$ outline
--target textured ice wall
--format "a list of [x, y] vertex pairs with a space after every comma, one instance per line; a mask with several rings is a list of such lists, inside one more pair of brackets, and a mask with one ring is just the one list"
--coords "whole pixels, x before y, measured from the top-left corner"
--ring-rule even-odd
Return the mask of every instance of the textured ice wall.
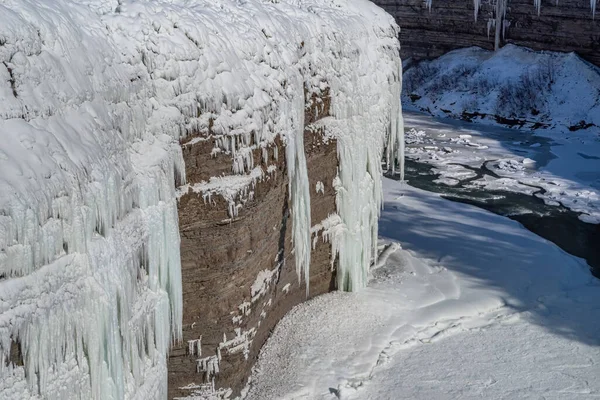
[[381, 198], [381, 162], [387, 142], [391, 161], [401, 141], [400, 85], [401, 75], [396, 26], [392, 18], [367, 1], [331, 0], [246, 1], [220, 0], [133, 1], [129, 0], [4, 0], [0, 7], [0, 398], [164, 398], [166, 394], [166, 354], [171, 341], [180, 339], [182, 308], [176, 187], [185, 183], [179, 140], [206, 129], [219, 138], [220, 150], [232, 155], [232, 172], [251, 178], [257, 175], [250, 150], [267, 146], [280, 134], [286, 144], [296, 262], [299, 276], [307, 280], [310, 262], [310, 198], [303, 141], [304, 94], [331, 88], [333, 116], [322, 123], [325, 130], [338, 138], [339, 174], [336, 180], [338, 214], [342, 222], [331, 239], [339, 257], [339, 287], [349, 289], [362, 288], [374, 249]]
[[[26, 399], [30, 397], [55, 398], [148, 398], [166, 394], [166, 354], [172, 340], [180, 338], [182, 311], [179, 244], [175, 179], [184, 180], [177, 126], [160, 117], [171, 110], [158, 104], [152, 79], [133, 41], [121, 41], [106, 22], [87, 7], [67, 2], [17, 0], [0, 4], [0, 356], [0, 398]], [[6, 365], [4, 361], [19, 342], [24, 366]]]

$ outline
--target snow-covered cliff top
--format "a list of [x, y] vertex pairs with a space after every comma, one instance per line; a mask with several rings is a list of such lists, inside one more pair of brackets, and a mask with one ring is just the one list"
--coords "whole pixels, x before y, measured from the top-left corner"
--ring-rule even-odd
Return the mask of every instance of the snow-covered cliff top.
[[[398, 55], [397, 27], [392, 18], [366, 0], [288, 0], [284, 1], [182, 0], [4, 0], [0, 6], [0, 356], [0, 398], [153, 398], [166, 396], [166, 353], [171, 342], [180, 337], [182, 309], [176, 186], [186, 182], [179, 140], [208, 130], [220, 138], [221, 148], [232, 155], [232, 173], [247, 175], [255, 168], [245, 148], [268, 145], [278, 134], [285, 138], [298, 273], [307, 273], [310, 262], [310, 199], [303, 148], [304, 89], [313, 93], [329, 86], [332, 96], [331, 130], [339, 137], [338, 211], [347, 228], [338, 240], [343, 285], [361, 287], [375, 241], [381, 194], [380, 159], [387, 136], [393, 148], [402, 130], [399, 109], [401, 67]], [[23, 357], [14, 355], [19, 346]]]

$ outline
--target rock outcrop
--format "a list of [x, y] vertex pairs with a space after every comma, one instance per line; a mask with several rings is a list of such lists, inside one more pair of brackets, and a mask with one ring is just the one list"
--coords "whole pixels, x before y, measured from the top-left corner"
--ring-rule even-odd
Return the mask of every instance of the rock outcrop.
[[[287, 171], [285, 157], [285, 147], [280, 139], [269, 147], [266, 163], [258, 150], [254, 152], [255, 165], [259, 165], [268, 173], [252, 185], [243, 206], [235, 218], [228, 216], [229, 205], [222, 198], [204, 199], [201, 193], [186, 193], [180, 198], [179, 211], [181, 242], [184, 317], [183, 324], [183, 343], [174, 347], [169, 355], [169, 398], [185, 396], [203, 387], [212, 392], [212, 384], [229, 389], [238, 394], [246, 383], [248, 375], [261, 347], [280, 318], [296, 304], [335, 288], [331, 243], [323, 241], [317, 236], [311, 256], [310, 291], [307, 295], [304, 282], [299, 281], [292, 252], [293, 248]], [[336, 213], [335, 194], [332, 183], [337, 174], [337, 141], [333, 138], [328, 138], [320, 131], [306, 129], [304, 139], [311, 196], [311, 221], [321, 221]], [[210, 174], [230, 173], [231, 157], [227, 155], [210, 156], [215, 141], [206, 139], [201, 141], [188, 141], [182, 144], [188, 183], [210, 178]], [[318, 102], [324, 106], [318, 109], [308, 108], [304, 118], [308, 125], [329, 115], [330, 99], [326, 91]]]
[[[493, 51], [495, 42], [495, 21], [496, 1], [482, 3], [475, 22], [474, 0], [432, 0], [431, 10], [423, 0], [373, 0], [379, 5], [395, 17], [401, 28], [402, 58], [422, 59], [439, 57], [449, 51], [459, 48], [477, 46]], [[583, 58], [600, 66], [600, 17], [593, 18], [589, 0], [565, 0], [542, 2], [539, 16], [533, 0], [508, 0], [506, 14], [502, 22], [503, 26], [499, 33], [501, 45], [510, 43], [531, 48], [535, 50], [548, 50], [564, 52], [576, 52]]]

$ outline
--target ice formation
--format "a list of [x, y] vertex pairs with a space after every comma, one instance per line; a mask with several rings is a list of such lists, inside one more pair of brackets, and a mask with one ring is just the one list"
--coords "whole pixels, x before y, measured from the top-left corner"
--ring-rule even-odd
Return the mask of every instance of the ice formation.
[[479, 11], [481, 7], [481, 0], [474, 0], [474, 18], [475, 22], [477, 22]]
[[[481, 7], [481, 0], [473, 0], [474, 10], [474, 21], [477, 22], [479, 11]], [[590, 0], [590, 7], [592, 14], [592, 18], [595, 18], [596, 8], [598, 0]], [[541, 6], [542, 0], [533, 0], [533, 4], [536, 10], [539, 16], [541, 12]], [[430, 13], [433, 5], [433, 0], [424, 0], [425, 4]], [[499, 3], [504, 3], [504, 7], [506, 7], [506, 3], [510, 0], [492, 0], [496, 2], [496, 6]], [[559, 1], [560, 0], [556, 0], [555, 4], [558, 5]], [[489, 30], [489, 26], [490, 22], [488, 22], [488, 32]]]
[[[294, 251], [299, 277], [308, 282], [311, 244], [310, 193], [304, 149], [304, 95], [330, 88], [333, 115], [321, 124], [338, 141], [339, 169], [335, 184], [338, 214], [344, 227], [335, 244], [339, 258], [339, 288], [350, 290], [362, 287], [376, 246], [377, 220], [382, 202], [381, 173], [384, 154], [393, 169], [396, 158], [402, 167], [401, 69], [397, 27], [392, 18], [366, 0], [283, 0], [279, 2], [215, 0], [62, 0], [4, 0], [0, 5], [0, 256], [0, 399], [50, 398], [147, 399], [167, 396], [166, 354], [171, 343], [181, 339], [182, 305], [176, 187], [186, 183], [180, 142], [205, 140], [196, 135], [209, 129], [218, 142], [214, 152], [231, 154], [233, 176], [184, 187], [208, 196], [231, 196], [235, 216], [238, 197], [265, 173], [253, 163], [252, 149], [266, 149], [279, 136], [284, 140], [293, 226]], [[198, 368], [210, 374], [218, 367], [218, 359], [200, 359]], [[22, 360], [11, 350], [20, 347]]]
[[[400, 100], [397, 93], [401, 93], [402, 65], [395, 53], [397, 49], [396, 41], [390, 40], [382, 49], [372, 45], [377, 39], [366, 37], [356, 39], [366, 55], [356, 60], [348, 46], [342, 46], [344, 64], [337, 74], [349, 74], [345, 79], [341, 76], [329, 80], [332, 90], [332, 117], [319, 121], [317, 125], [336, 139], [339, 164], [337, 176], [331, 184], [336, 192], [336, 206], [343, 228], [332, 238], [333, 257], [338, 257], [337, 284], [339, 289], [352, 291], [366, 286], [368, 268], [376, 254], [378, 219], [382, 203], [382, 188], [381, 184], [383, 150], [386, 149], [385, 157], [389, 169], [395, 170], [396, 159], [400, 165], [400, 173], [403, 180], [404, 165], [403, 160], [404, 130]], [[385, 69], [370, 67], [371, 60], [379, 59]], [[349, 63], [354, 58], [358, 65]]]
[[218, 177], [211, 177], [208, 182], [204, 181], [193, 185], [187, 184], [180, 187], [177, 192], [178, 198], [191, 191], [197, 193], [201, 193], [204, 201], [210, 202], [217, 195], [223, 198], [228, 204], [228, 213], [231, 218], [237, 217], [239, 208], [248, 200], [251, 200], [253, 196], [253, 189], [257, 181], [262, 180], [265, 174], [261, 166], [257, 166], [247, 174], [234, 175]]
[[[0, 8], [0, 172], [0, 398], [99, 398], [106, 399], [166, 397], [166, 355], [172, 340], [180, 340], [182, 312], [179, 243], [175, 181], [184, 181], [181, 153], [175, 132], [153, 122], [160, 115], [154, 110], [153, 89], [146, 81], [149, 75], [136, 51], [118, 44], [119, 35], [108, 36], [108, 28], [87, 6], [22, 0], [2, 2]], [[23, 365], [5, 363], [19, 346]]]
[[252, 328], [247, 331], [242, 331], [241, 328], [235, 328], [235, 337], [228, 340], [225, 333], [223, 337], [223, 341], [219, 345], [219, 350], [224, 351], [228, 354], [235, 354], [241, 352], [244, 356], [247, 361], [248, 358], [250, 345], [256, 333], [256, 328]]
[[324, 194], [325, 186], [324, 188], [324, 183], [320, 181], [318, 181], [315, 186], [315, 192], [318, 193]]
[[251, 303], [255, 302], [266, 293], [270, 286], [274, 278], [277, 276], [278, 268], [272, 270], [265, 269], [259, 273], [251, 287]]
[[194, 356], [192, 355], [200, 356], [202, 355], [201, 348], [201, 342], [202, 338], [200, 335], [200, 339], [188, 340], [188, 354]]

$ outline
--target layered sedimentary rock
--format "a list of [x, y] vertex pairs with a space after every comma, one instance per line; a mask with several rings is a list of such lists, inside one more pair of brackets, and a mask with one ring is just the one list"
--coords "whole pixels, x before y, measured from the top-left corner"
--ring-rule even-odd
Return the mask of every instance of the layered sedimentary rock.
[[[171, 350], [169, 361], [170, 397], [185, 396], [195, 392], [213, 392], [212, 383], [225, 388], [219, 393], [226, 394], [228, 389], [237, 394], [244, 385], [260, 348], [279, 319], [296, 304], [335, 288], [331, 243], [323, 240], [320, 232], [313, 232], [314, 247], [311, 253], [310, 288], [307, 296], [305, 283], [298, 280], [293, 253], [292, 229], [286, 160], [277, 154], [285, 154], [284, 144], [279, 139], [268, 148], [266, 161], [262, 161], [260, 152], [254, 151], [255, 164], [267, 172], [255, 181], [239, 199], [243, 204], [235, 218], [229, 216], [229, 204], [220, 197], [209, 200], [193, 192], [186, 193], [180, 198], [179, 211], [181, 238], [183, 297], [184, 306], [183, 343]], [[311, 221], [322, 221], [336, 214], [335, 195], [332, 183], [337, 174], [338, 163], [335, 138], [327, 138], [322, 130], [310, 130], [310, 124], [329, 114], [329, 99], [327, 92], [318, 100], [322, 107], [307, 110], [304, 143], [311, 196]], [[226, 155], [209, 156], [215, 144], [209, 139], [183, 145], [183, 153], [188, 172], [188, 182], [192, 184], [195, 171], [218, 172], [220, 163], [230, 166], [231, 158]]]
[[381, 183], [382, 157], [392, 166], [403, 132], [400, 104], [401, 70], [397, 27], [392, 18], [368, 1], [330, 0], [238, 1], [222, 0], [98, 0], [68, 1], [6, 0], [0, 6], [0, 364], [0, 399], [54, 398], [148, 399], [182, 395], [223, 396], [241, 391], [255, 356], [278, 318], [294, 304], [334, 287], [351, 290], [364, 286], [376, 245], [377, 223], [382, 196]]
[[[576, 52], [590, 62], [600, 65], [600, 18], [593, 18], [593, 13], [588, 0], [560, 0], [556, 2], [540, 2], [539, 15], [537, 6], [530, 0], [504, 0], [507, 12], [503, 18], [496, 18], [497, 1], [450, 0], [446, 1], [433, 0], [429, 2], [418, 0], [375, 0], [373, 1], [394, 16], [401, 27], [402, 57], [420, 59], [438, 57], [447, 52], [461, 47], [478, 46], [489, 50], [494, 50], [496, 31], [496, 20], [500, 21], [499, 37], [500, 45], [508, 43], [529, 47], [536, 50], [548, 50], [564, 52]], [[476, 2], [480, 5], [477, 14], [475, 10]]]

